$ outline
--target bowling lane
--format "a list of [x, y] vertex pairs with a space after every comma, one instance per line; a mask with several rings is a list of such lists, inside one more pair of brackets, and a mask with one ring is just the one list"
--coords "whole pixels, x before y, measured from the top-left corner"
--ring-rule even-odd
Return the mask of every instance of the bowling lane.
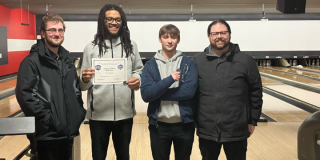
[[21, 109], [16, 99], [15, 95], [14, 95], [12, 96], [11, 96], [7, 98], [0, 100], [0, 117], [7, 117], [16, 112], [20, 110]]
[[315, 67], [303, 66], [303, 68], [312, 69], [318, 71], [320, 71], [320, 68], [319, 67]]
[[283, 101], [267, 94], [263, 93], [263, 102], [262, 113], [266, 114], [268, 116], [278, 122], [301, 122], [305, 120], [311, 113], [310, 113]]
[[312, 85], [320, 87], [320, 81], [318, 81], [314, 80], [299, 76], [292, 75], [277, 71], [269, 70], [270, 69], [260, 68], [259, 66], [259, 71], [262, 73], [270, 74], [276, 76], [288, 79], [295, 81], [296, 81]]
[[312, 72], [304, 71], [293, 68], [281, 67], [275, 67], [273, 66], [270, 68], [275, 69], [291, 73], [300, 74], [298, 75], [303, 75], [316, 78], [320, 78], [320, 73], [316, 73]]
[[16, 83], [17, 79], [12, 79], [14, 80], [11, 80], [0, 83], [0, 92], [5, 90], [8, 89], [12, 88], [16, 86]]
[[298, 88], [293, 86], [287, 85], [277, 81], [272, 80], [267, 78], [261, 77], [262, 81], [262, 85], [269, 88], [277, 91], [290, 96], [306, 102], [319, 107], [320, 109], [320, 103], [319, 98], [320, 100], [320, 94], [306, 90]]

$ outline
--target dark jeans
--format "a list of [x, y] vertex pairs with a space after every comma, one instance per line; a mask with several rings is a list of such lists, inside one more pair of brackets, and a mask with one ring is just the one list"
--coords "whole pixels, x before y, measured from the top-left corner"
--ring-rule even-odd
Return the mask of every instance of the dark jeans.
[[150, 137], [152, 154], [154, 159], [155, 160], [169, 160], [172, 142], [173, 142], [175, 155], [175, 160], [190, 160], [190, 155], [191, 155], [194, 138], [195, 127], [193, 122], [185, 124], [181, 123], [172, 123], [174, 124], [168, 123], [158, 122], [158, 127], [157, 127], [153, 125], [149, 124]]
[[221, 147], [223, 144], [223, 148], [227, 158], [227, 160], [246, 160], [247, 143], [247, 139], [239, 141], [229, 142], [220, 143], [212, 140], [202, 139], [204, 138], [199, 138], [199, 147], [203, 158], [201, 159], [204, 160], [218, 160], [219, 155], [220, 153]]
[[115, 151], [117, 156], [117, 160], [128, 160], [130, 159], [129, 152], [129, 147], [131, 139], [133, 120], [132, 118], [129, 119], [117, 121], [98, 121], [90, 120], [89, 122], [91, 135], [92, 145], [92, 154], [93, 160], [104, 160], [106, 159], [109, 141], [109, 138], [112, 131], [112, 138], [114, 146]]
[[54, 140], [38, 141], [37, 144], [38, 160], [70, 160], [72, 156], [73, 139], [70, 140], [66, 139], [63, 139], [59, 140]]

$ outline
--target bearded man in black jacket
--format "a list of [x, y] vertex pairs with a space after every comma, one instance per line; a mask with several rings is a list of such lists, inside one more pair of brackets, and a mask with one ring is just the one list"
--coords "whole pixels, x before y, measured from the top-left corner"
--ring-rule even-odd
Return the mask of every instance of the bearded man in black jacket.
[[208, 27], [207, 33], [210, 44], [203, 52], [193, 56], [198, 68], [198, 90], [196, 94], [198, 106], [196, 114], [197, 134], [199, 137], [199, 145], [203, 160], [217, 160], [219, 156], [222, 145], [228, 160], [246, 160], [247, 138], [252, 135], [259, 119], [262, 107], [262, 87], [260, 75], [254, 59], [250, 56], [240, 51], [238, 44], [230, 43], [231, 35], [231, 30], [229, 24], [225, 21], [220, 19], [211, 23]]
[[86, 111], [83, 107], [80, 88], [79, 81], [73, 61], [69, 56], [69, 52], [61, 46], [64, 39], [65, 26], [63, 19], [58, 15], [54, 14], [50, 14], [43, 17], [40, 29], [42, 39], [36, 44], [32, 46], [29, 55], [21, 62], [18, 73], [16, 91], [16, 97], [21, 108], [25, 115], [35, 117], [36, 132], [34, 136], [37, 143], [38, 160], [69, 160], [72, 154], [73, 138], [79, 134], [79, 128], [85, 116]]

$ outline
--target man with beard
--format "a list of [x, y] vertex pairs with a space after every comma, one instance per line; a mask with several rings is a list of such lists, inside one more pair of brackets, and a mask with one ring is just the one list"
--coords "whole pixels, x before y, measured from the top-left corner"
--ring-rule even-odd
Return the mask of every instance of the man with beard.
[[226, 156], [228, 160], [246, 160], [247, 138], [252, 135], [259, 119], [261, 113], [262, 103], [262, 87], [260, 75], [254, 59], [250, 56], [240, 51], [238, 44], [230, 43], [231, 35], [231, 30], [229, 24], [225, 21], [220, 19], [211, 23], [208, 27], [207, 34], [211, 44], [202, 52], [193, 57], [197, 64], [198, 70], [198, 75], [199, 83], [196, 95], [197, 105], [196, 121], [197, 125], [197, 134], [199, 137], [199, 145], [203, 160], [217, 160], [220, 154], [221, 146], [223, 146]]
[[[130, 39], [130, 33], [127, 25], [127, 21], [123, 11], [119, 6], [107, 4], [100, 11], [98, 21], [98, 26], [97, 33], [94, 40], [85, 47], [84, 51], [80, 77], [81, 81], [80, 84], [82, 90], [88, 90], [88, 111], [86, 116], [89, 120], [92, 144], [92, 154], [93, 160], [105, 160], [107, 153], [110, 133], [112, 133], [112, 137], [115, 150], [117, 156], [117, 160], [129, 160], [129, 146], [131, 139], [131, 134], [133, 122], [133, 116], [136, 114], [134, 106], [134, 90], [139, 89], [140, 83], [140, 77], [143, 66], [136, 43]], [[92, 85], [92, 77], [95, 73], [95, 69], [92, 68], [92, 58], [110, 59], [117, 58], [127, 58], [127, 68], [126, 66], [128, 80], [123, 84]]]
[[171, 24], [162, 26], [159, 32], [159, 41], [162, 45], [162, 50], [159, 50], [153, 58], [147, 62], [143, 70], [142, 77], [141, 90], [142, 98], [145, 102], [149, 102], [148, 108], [149, 126], [151, 146], [152, 153], [154, 160], [169, 160], [172, 142], [174, 148], [175, 160], [190, 160], [191, 151], [194, 139], [194, 133], [195, 129], [194, 122], [194, 111], [195, 105], [193, 97], [197, 86], [197, 68], [195, 62], [190, 58], [182, 54], [182, 52], [176, 49], [178, 44], [180, 41], [180, 32], [178, 28]]
[[16, 97], [21, 108], [26, 116], [34, 116], [36, 121], [36, 132], [34, 136], [37, 143], [38, 160], [69, 160], [72, 154], [73, 138], [79, 135], [79, 128], [85, 117], [85, 111], [81, 97], [79, 81], [73, 61], [69, 56], [69, 52], [61, 46], [64, 39], [65, 25], [63, 19], [58, 15], [54, 14], [50, 14], [43, 17], [40, 29], [42, 39], [37, 44], [33, 45], [28, 56], [21, 62], [18, 72], [16, 90]]

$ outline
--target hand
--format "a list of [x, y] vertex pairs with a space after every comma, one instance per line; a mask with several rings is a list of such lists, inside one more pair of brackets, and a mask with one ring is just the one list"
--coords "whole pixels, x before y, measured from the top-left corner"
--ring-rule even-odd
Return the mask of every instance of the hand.
[[178, 81], [180, 78], [180, 72], [173, 72], [171, 75], [175, 81]]
[[88, 82], [91, 80], [93, 74], [94, 76], [95, 72], [95, 69], [91, 68], [89, 68], [82, 71], [82, 78], [83, 82], [87, 83]]
[[250, 137], [252, 135], [255, 129], [255, 126], [251, 124], [248, 124], [248, 130], [250, 133]]
[[140, 80], [139, 79], [135, 77], [131, 77], [126, 83], [127, 83], [129, 88], [135, 90], [139, 88], [140, 84]]

